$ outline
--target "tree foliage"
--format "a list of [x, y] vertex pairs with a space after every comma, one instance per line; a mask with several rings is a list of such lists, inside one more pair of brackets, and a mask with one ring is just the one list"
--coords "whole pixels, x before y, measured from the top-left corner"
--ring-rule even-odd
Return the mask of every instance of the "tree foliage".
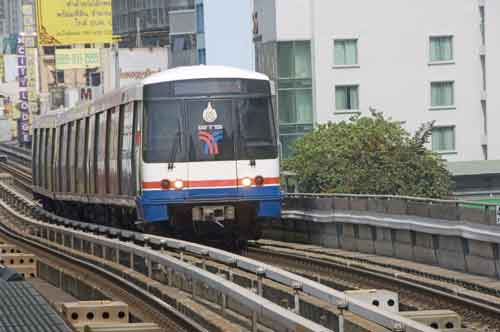
[[284, 170], [296, 172], [300, 190], [315, 193], [348, 193], [413, 196], [438, 198], [447, 196], [450, 192], [451, 178], [444, 161], [440, 156], [424, 147], [432, 131], [433, 122], [425, 124], [412, 136], [402, 127], [401, 123], [387, 119], [380, 113], [372, 112], [372, 117], [355, 117], [346, 122], [324, 124], [295, 143], [295, 153], [291, 160], [284, 161]]

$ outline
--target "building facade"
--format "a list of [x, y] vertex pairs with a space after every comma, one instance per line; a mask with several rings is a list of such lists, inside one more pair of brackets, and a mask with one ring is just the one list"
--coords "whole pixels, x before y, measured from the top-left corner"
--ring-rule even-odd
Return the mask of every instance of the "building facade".
[[169, 47], [169, 67], [174, 67], [185, 65], [204, 64], [206, 60], [204, 41], [203, 2], [199, 0], [161, 0], [147, 1], [125, 0], [113, 0], [112, 4], [113, 14], [113, 34], [120, 37], [120, 47], [125, 48], [158, 47]]
[[282, 146], [286, 157], [291, 153], [290, 146], [293, 141], [312, 129], [314, 124], [347, 120], [355, 114], [370, 115], [370, 110], [375, 109], [396, 120], [404, 122], [406, 129], [413, 133], [423, 122], [436, 121], [429, 147], [452, 161], [500, 159], [500, 132], [493, 126], [500, 121], [500, 96], [492, 91], [500, 85], [499, 69], [500, 63], [500, 41], [494, 38], [500, 31], [500, 22], [494, 19], [500, 15], [500, 2], [493, 0], [426, 0], [422, 1], [402, 0], [374, 1], [254, 0], [254, 37], [257, 70], [267, 74], [276, 82]]
[[14, 47], [16, 38], [21, 29], [22, 21], [21, 4], [21, 0], [0, 0], [0, 53], [8, 52], [13, 53], [15, 52]]

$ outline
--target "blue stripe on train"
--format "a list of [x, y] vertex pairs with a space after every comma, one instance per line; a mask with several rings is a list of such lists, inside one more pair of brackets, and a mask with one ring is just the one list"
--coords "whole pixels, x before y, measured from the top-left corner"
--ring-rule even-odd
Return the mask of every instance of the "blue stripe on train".
[[180, 204], [219, 202], [240, 201], [259, 201], [258, 217], [279, 218], [281, 213], [281, 192], [279, 186], [268, 186], [266, 187], [240, 188], [187, 189], [180, 191], [164, 191], [158, 190], [144, 191], [142, 196], [138, 198], [137, 203], [139, 215], [143, 220], [153, 222], [169, 220], [168, 209], [168, 204]]

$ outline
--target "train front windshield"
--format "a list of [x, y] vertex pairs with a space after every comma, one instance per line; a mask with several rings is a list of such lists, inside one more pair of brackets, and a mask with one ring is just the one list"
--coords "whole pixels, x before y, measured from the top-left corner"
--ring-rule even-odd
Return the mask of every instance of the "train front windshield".
[[276, 133], [269, 86], [267, 81], [232, 79], [207, 79], [162, 83], [146, 86], [144, 92], [144, 161], [148, 163], [163, 163], [236, 160], [275, 159], [278, 154]]

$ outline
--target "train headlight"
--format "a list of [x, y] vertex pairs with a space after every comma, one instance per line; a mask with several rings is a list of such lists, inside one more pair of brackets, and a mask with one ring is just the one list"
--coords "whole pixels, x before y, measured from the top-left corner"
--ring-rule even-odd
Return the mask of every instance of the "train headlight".
[[246, 187], [250, 187], [252, 184], [252, 180], [249, 178], [243, 178], [241, 181], [242, 186]]
[[183, 189], [184, 185], [184, 182], [181, 180], [176, 180], [174, 183], [174, 185], [175, 189], [179, 190]]
[[264, 185], [264, 178], [261, 176], [257, 176], [255, 179], [255, 183], [257, 186], [261, 186]]
[[164, 190], [168, 190], [170, 187], [170, 181], [165, 179], [163, 180], [162, 180], [160, 184], [162, 189]]

